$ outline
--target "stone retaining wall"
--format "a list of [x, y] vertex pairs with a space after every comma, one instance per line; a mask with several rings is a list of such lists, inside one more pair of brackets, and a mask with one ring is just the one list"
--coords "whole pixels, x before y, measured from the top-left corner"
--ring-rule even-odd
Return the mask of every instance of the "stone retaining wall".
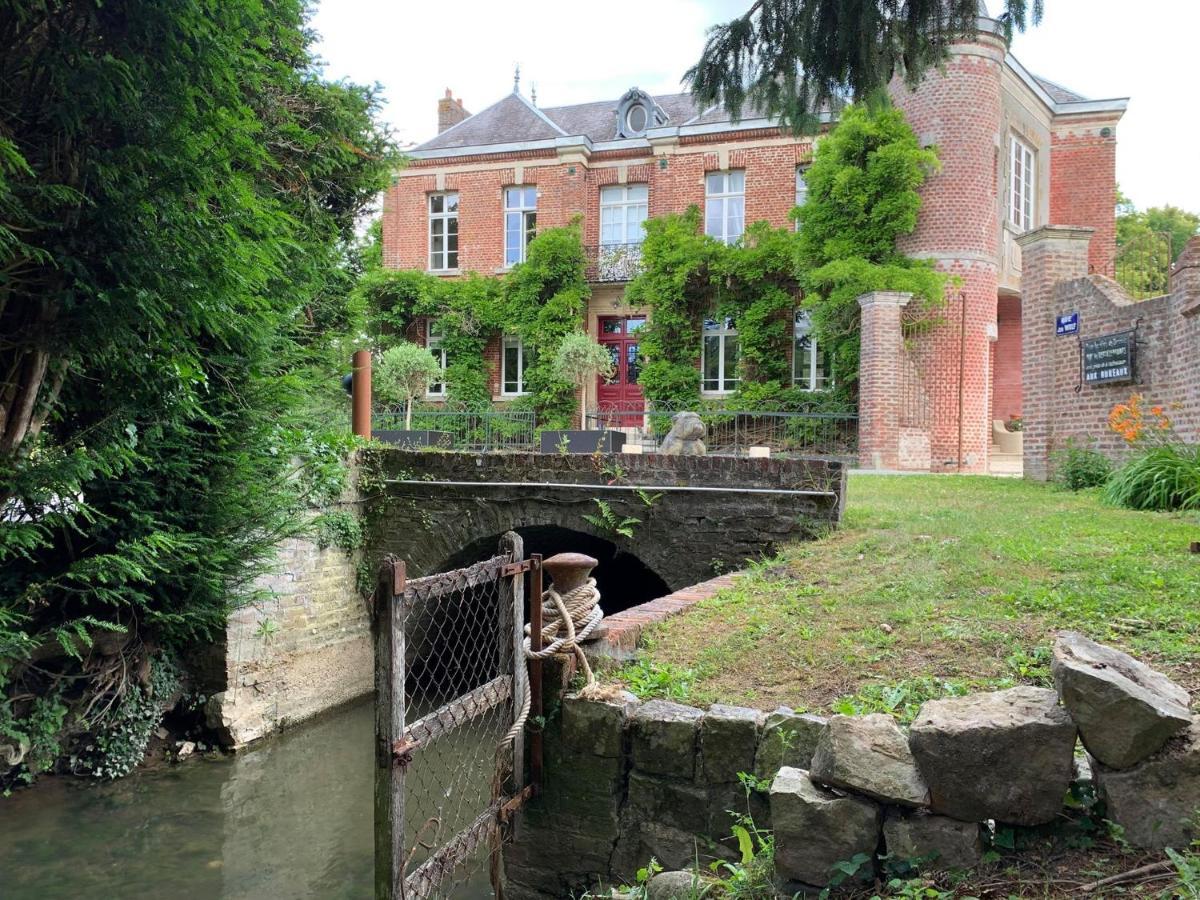
[[[713, 858], [735, 859], [730, 809], [775, 832], [777, 877], [789, 891], [825, 885], [835, 864], [865, 853], [873, 863], [887, 852], [905, 859], [932, 858], [934, 868], [968, 868], [979, 862], [988, 823], [1033, 827], [1056, 819], [1073, 780], [1091, 780], [1107, 805], [1107, 815], [1136, 847], [1186, 847], [1193, 837], [1193, 819], [1200, 802], [1200, 719], [1193, 718], [1187, 693], [1133, 658], [1067, 632], [1055, 644], [1053, 668], [1056, 690], [1031, 686], [927, 702], [907, 731], [887, 715], [821, 717], [720, 706], [702, 710], [661, 700], [641, 703], [627, 693], [597, 700], [568, 695], [546, 728], [544, 789], [522, 815], [515, 842], [504, 851], [508, 896], [519, 899], [573, 896], [600, 883], [629, 883], [652, 856], [668, 869], [688, 868]], [[738, 773], [752, 773], [760, 789], [747, 791]]]

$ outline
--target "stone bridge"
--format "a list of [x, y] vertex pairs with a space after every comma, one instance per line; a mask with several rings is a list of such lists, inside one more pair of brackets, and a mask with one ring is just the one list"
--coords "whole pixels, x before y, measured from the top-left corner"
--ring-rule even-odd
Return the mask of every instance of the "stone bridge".
[[[847, 473], [842, 463], [810, 459], [532, 454], [478, 454], [389, 450], [371, 451], [366, 466], [382, 475], [382, 489], [369, 503], [372, 557], [390, 553], [406, 561], [410, 575], [422, 575], [462, 566], [492, 555], [503, 532], [512, 529], [525, 535], [527, 553], [576, 549], [604, 559], [639, 563], [653, 591], [672, 591], [770, 554], [785, 542], [811, 537], [840, 522]], [[617, 519], [636, 518], [630, 538], [592, 520], [602, 520], [601, 501]], [[650, 598], [628, 598], [617, 608]]]

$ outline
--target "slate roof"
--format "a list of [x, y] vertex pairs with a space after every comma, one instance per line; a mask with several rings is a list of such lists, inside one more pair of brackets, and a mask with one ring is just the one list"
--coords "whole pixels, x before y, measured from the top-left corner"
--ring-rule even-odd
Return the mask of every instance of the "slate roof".
[[[619, 103], [617, 99], [565, 106], [541, 108], [534, 107], [524, 96], [515, 92], [415, 148], [420, 151], [523, 142], [566, 136], [586, 135], [593, 142], [611, 141], [617, 138], [616, 111]], [[696, 117], [700, 111], [688, 93], [651, 96], [667, 115], [669, 125], [681, 125]], [[721, 113], [717, 120], [724, 121], [729, 117]]]
[[1083, 101], [1087, 98], [1041, 76], [1033, 75], [1034, 78], [1044, 91], [1057, 103], [1066, 103]]

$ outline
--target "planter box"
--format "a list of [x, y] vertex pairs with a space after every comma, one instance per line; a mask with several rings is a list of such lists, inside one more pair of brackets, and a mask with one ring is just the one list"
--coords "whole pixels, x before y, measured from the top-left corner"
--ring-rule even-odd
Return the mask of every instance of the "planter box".
[[565, 437], [567, 452], [572, 454], [611, 453], [621, 453], [627, 438], [624, 432], [612, 430], [575, 430], [553, 431], [548, 430], [541, 433], [539, 450], [543, 453], [559, 453]]
[[452, 448], [452, 436], [449, 432], [429, 430], [372, 430], [372, 437], [385, 443], [407, 449], [434, 448], [448, 450]]

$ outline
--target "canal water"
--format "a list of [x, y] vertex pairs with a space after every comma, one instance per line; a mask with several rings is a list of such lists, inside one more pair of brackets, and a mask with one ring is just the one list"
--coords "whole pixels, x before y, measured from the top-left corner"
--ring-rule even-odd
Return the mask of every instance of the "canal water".
[[[238, 755], [217, 760], [190, 760], [178, 766], [138, 773], [116, 782], [60, 778], [0, 800], [0, 898], [7, 900], [78, 900], [82, 898], [205, 900], [319, 898], [323, 900], [371, 900], [373, 884], [373, 707], [369, 701], [336, 712], [310, 725], [288, 731]], [[492, 897], [484, 871], [453, 895], [468, 900]]]

